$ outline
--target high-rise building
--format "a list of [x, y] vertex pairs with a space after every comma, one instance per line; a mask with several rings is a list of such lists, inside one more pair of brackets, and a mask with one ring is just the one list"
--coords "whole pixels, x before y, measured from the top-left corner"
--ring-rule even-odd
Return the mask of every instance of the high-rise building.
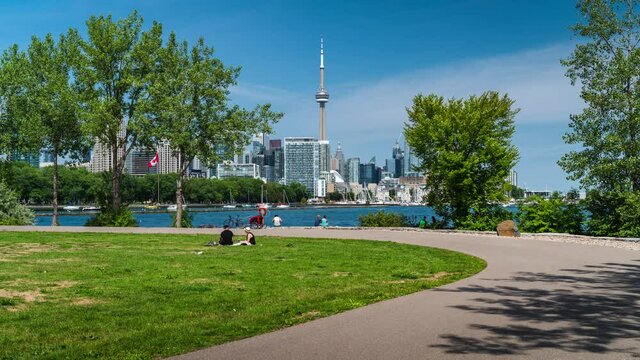
[[125, 168], [129, 174], [136, 175], [156, 174], [157, 172], [158, 166], [149, 167], [148, 165], [151, 160], [155, 157], [155, 152], [153, 149], [141, 148], [133, 148], [130, 152], [126, 159]]
[[359, 183], [366, 187], [369, 184], [377, 184], [380, 182], [382, 175], [382, 169], [377, 167], [375, 163], [371, 162], [367, 164], [359, 164]]
[[346, 165], [345, 180], [348, 183], [359, 183], [359, 173], [360, 159], [358, 158], [350, 158], [346, 161]]
[[343, 177], [346, 176], [346, 164], [344, 154], [342, 150], [341, 145], [342, 144], [338, 143], [335, 155], [336, 163], [337, 161], [336, 167], [334, 170], [338, 171]]
[[316, 100], [319, 105], [319, 114], [320, 118], [319, 129], [320, 127], [319, 136], [319, 141], [328, 140], [326, 132], [326, 127], [325, 106], [329, 99], [329, 94], [324, 86], [324, 58], [323, 39], [321, 36], [320, 49], [320, 85], [318, 90], [315, 95]]
[[289, 137], [284, 139], [284, 182], [288, 185], [295, 182], [299, 183], [305, 186], [310, 194], [317, 196], [317, 185], [319, 178], [320, 147], [319, 143], [316, 139], [309, 137]]
[[331, 162], [330, 145], [328, 140], [318, 140], [319, 146], [319, 171], [322, 173], [327, 173], [331, 170], [330, 165]]
[[223, 164], [217, 164], [217, 175], [219, 179], [223, 179], [235, 177], [239, 177], [260, 178], [259, 167], [255, 164], [240, 164], [227, 163]]
[[518, 186], [518, 175], [516, 171], [511, 169], [510, 174], [508, 179], [508, 183], [516, 187]]
[[19, 161], [28, 163], [31, 167], [40, 168], [40, 152], [20, 152], [16, 150], [12, 150], [9, 155], [9, 159], [12, 161]]
[[168, 143], [158, 145], [157, 152], [159, 156], [159, 160], [157, 165], [158, 169], [157, 171], [161, 174], [176, 173], [179, 171], [180, 156], [177, 151], [171, 148]]
[[[273, 147], [266, 151], [265, 152], [264, 162], [265, 164], [265, 177], [267, 181], [274, 182], [279, 182], [283, 179], [284, 175], [284, 150], [279, 146], [277, 147]], [[268, 166], [270, 169], [266, 170]]]
[[280, 139], [274, 139], [269, 141], [269, 149], [278, 149], [282, 148], [282, 140]]

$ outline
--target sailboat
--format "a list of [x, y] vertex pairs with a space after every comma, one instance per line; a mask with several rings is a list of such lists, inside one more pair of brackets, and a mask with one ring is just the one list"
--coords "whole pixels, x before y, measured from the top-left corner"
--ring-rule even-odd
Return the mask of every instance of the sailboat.
[[242, 205], [243, 208], [251, 208], [255, 206], [251, 204], [250, 201], [249, 191], [247, 191], [247, 203], [243, 204]]
[[231, 190], [229, 190], [230, 199], [228, 204], [224, 205], [223, 208], [236, 208], [236, 204], [234, 202]]
[[259, 208], [269, 208], [272, 206], [263, 200], [267, 197], [264, 196], [264, 187], [265, 186], [261, 185], [261, 202], [256, 206]]
[[287, 191], [283, 190], [283, 198], [282, 203], [281, 203], [276, 206], [278, 208], [289, 208], [290, 206], [290, 204], [286, 194], [286, 192]]

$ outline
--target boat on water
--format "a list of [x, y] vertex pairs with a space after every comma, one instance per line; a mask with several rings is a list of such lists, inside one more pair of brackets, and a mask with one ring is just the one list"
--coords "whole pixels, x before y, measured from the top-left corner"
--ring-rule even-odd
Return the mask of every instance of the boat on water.
[[276, 208], [289, 208], [290, 206], [290, 204], [285, 190], [283, 190], [283, 196], [282, 203], [281, 203], [277, 205], [276, 204]]
[[[172, 204], [167, 207], [167, 211], [177, 211], [177, 206], [176, 204]], [[183, 204], [182, 207], [182, 208], [184, 211], [187, 207], [187, 205]]]
[[82, 209], [78, 206], [67, 205], [69, 206], [65, 206], [61, 209], [68, 211], [78, 211]]
[[230, 194], [229, 203], [224, 205], [223, 204], [223, 208], [234, 209], [238, 206], [237, 205], [234, 201], [233, 196], [231, 190], [229, 190], [229, 196]]
[[100, 210], [100, 207], [90, 206], [86, 206], [88, 207], [84, 207], [83, 206], [82, 211], [96, 211]]
[[155, 205], [145, 205], [144, 208], [146, 210], [155, 210], [159, 209], [159, 206]]

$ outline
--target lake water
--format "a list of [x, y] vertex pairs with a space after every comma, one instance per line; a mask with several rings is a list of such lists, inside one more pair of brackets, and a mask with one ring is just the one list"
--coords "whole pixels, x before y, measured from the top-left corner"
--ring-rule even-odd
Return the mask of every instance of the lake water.
[[[316, 215], [322, 216], [326, 215], [330, 226], [359, 226], [358, 217], [365, 214], [381, 211], [403, 214], [410, 218], [414, 217], [417, 219], [425, 215], [429, 219], [435, 214], [432, 208], [425, 206], [392, 206], [328, 207], [313, 207], [278, 209], [270, 209], [265, 219], [265, 223], [271, 227], [273, 218], [277, 213], [283, 220], [283, 226], [313, 226]], [[238, 216], [244, 223], [248, 222], [249, 218], [258, 214], [256, 208], [244, 209], [236, 209], [220, 210], [220, 208], [198, 208], [191, 212], [193, 216], [193, 226], [210, 225], [221, 227], [230, 215], [234, 219]], [[140, 227], [169, 227], [172, 222], [171, 213], [161, 212], [135, 213], [134, 215]], [[63, 216], [58, 217], [61, 226], [83, 226], [92, 215], [79, 213], [65, 214], [62, 210]], [[39, 226], [49, 226], [51, 222], [51, 216], [36, 216], [35, 224]]]

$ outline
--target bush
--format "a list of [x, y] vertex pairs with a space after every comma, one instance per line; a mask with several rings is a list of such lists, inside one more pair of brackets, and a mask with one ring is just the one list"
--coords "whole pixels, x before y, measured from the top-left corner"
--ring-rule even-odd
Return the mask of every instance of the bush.
[[584, 215], [580, 206], [576, 204], [565, 204], [560, 196], [556, 193], [549, 200], [536, 196], [529, 197], [526, 202], [520, 205], [519, 224], [520, 230], [524, 232], [532, 232], [536, 233], [540, 232], [561, 233], [579, 234], [583, 233], [582, 227], [584, 220]]
[[34, 215], [32, 211], [18, 201], [16, 194], [12, 191], [2, 182], [0, 182], [0, 225], [29, 225], [33, 224]]
[[[192, 227], [193, 215], [186, 210], [183, 210], [182, 214], [181, 223], [181, 227], [184, 228], [190, 228]], [[176, 227], [176, 213], [171, 214], [172, 220], [172, 227]]]
[[406, 216], [401, 214], [384, 212], [385, 211], [381, 211], [359, 216], [359, 220], [360, 226], [365, 227], [404, 227], [411, 226]]
[[86, 222], [85, 226], [110, 227], [137, 227], [138, 224], [133, 215], [131, 211], [127, 209], [120, 209], [120, 211], [115, 212], [110, 209], [103, 209], [96, 216], [90, 219]]
[[587, 227], [589, 235], [604, 236], [635, 237], [640, 237], [640, 192], [616, 191], [606, 193], [602, 193], [594, 191], [588, 193], [585, 203], [586, 210], [592, 215], [587, 223]]
[[513, 214], [500, 205], [488, 205], [477, 209], [473, 209], [468, 216], [457, 224], [458, 229], [480, 231], [495, 231], [498, 224], [506, 220], [512, 220]]

